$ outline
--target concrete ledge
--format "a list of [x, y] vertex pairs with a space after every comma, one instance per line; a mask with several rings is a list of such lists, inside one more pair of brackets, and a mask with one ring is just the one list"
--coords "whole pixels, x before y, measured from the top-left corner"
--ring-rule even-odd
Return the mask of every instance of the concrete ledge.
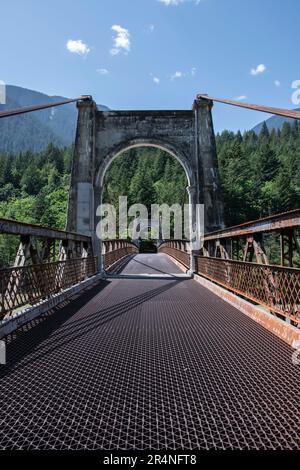
[[108, 267], [109, 268], [104, 269], [104, 277], [106, 277], [110, 275], [110, 270], [117, 269], [121, 269], [128, 258], [131, 257], [133, 258], [137, 253], [133, 252], [135, 253], [128, 253], [121, 258], [116, 261]]
[[166, 256], [180, 269], [186, 273], [189, 271], [189, 268], [188, 268], [170, 255], [166, 253], [157, 251], [159, 252], [158, 253]]
[[194, 274], [194, 279], [204, 287], [208, 289], [221, 298], [248, 316], [291, 346], [297, 350], [296, 342], [300, 339], [300, 329], [299, 329], [276, 317], [261, 307], [253, 304], [207, 279], [197, 274]]
[[64, 301], [71, 298], [71, 297], [104, 278], [103, 273], [99, 273], [94, 276], [59, 293], [55, 294], [48, 299], [40, 302], [23, 310], [0, 322], [0, 338], [2, 338], [28, 322], [31, 321], [46, 312], [57, 306]]

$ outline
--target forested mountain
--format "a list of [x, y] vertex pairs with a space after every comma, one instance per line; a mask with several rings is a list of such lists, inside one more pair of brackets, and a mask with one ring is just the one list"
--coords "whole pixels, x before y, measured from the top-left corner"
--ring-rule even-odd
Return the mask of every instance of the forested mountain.
[[[220, 172], [225, 208], [226, 225], [228, 226], [274, 213], [300, 207], [300, 124], [296, 123], [292, 125], [285, 123], [281, 131], [273, 130], [270, 134], [265, 124], [258, 137], [253, 130], [243, 134], [224, 131], [216, 137]], [[59, 148], [51, 144], [41, 153], [26, 152], [15, 155], [0, 155], [0, 217], [41, 224], [64, 229], [65, 224], [73, 147]], [[108, 170], [105, 179], [104, 201], [117, 205], [119, 195], [128, 195], [128, 204], [142, 203], [148, 206], [152, 203], [182, 204], [188, 201], [186, 191], [187, 183], [185, 173], [178, 161], [159, 149], [146, 147], [139, 149], [133, 149], [116, 158]], [[15, 254], [15, 243], [8, 237], [2, 237], [0, 241], [0, 264], [8, 264]]]
[[277, 212], [285, 211], [300, 207], [300, 124], [296, 121], [291, 125], [285, 122], [281, 130], [274, 130], [270, 133], [265, 123], [259, 135], [252, 130], [243, 134], [226, 131], [217, 136], [217, 145], [219, 165], [225, 208], [226, 225], [238, 224], [245, 221], [262, 217]]
[[[29, 151], [12, 156], [0, 155], [0, 217], [44, 225], [62, 229], [65, 228], [73, 147], [61, 149], [51, 144], [43, 151], [36, 154]], [[105, 180], [104, 202], [109, 202], [118, 207], [118, 196], [123, 195], [128, 195], [128, 205], [137, 202], [146, 204], [167, 202], [171, 204], [176, 202], [183, 204], [187, 186], [185, 174], [180, 164], [172, 157], [157, 149], [143, 148], [128, 151], [116, 159], [109, 168]], [[4, 236], [0, 238], [0, 266], [9, 264], [15, 255], [18, 242], [15, 237]]]
[[132, 149], [115, 159], [109, 168], [105, 178], [105, 185], [104, 200], [117, 206], [119, 196], [124, 195], [128, 196], [128, 206], [137, 203], [145, 204], [150, 212], [151, 204], [160, 204], [165, 203], [171, 205], [175, 203], [183, 204], [188, 201], [186, 189], [187, 183], [185, 172], [180, 164], [176, 159], [160, 149], [148, 147], [143, 147], [138, 149]]
[[[76, 127], [77, 115], [76, 103], [72, 103], [60, 107], [52, 108], [28, 114], [17, 116], [13, 116], [8, 119], [0, 119], [0, 153], [16, 153], [23, 151], [30, 150], [34, 152], [39, 152], [51, 143], [59, 147], [71, 145], [74, 141]], [[0, 111], [15, 108], [65, 100], [66, 98], [59, 96], [50, 96], [42, 93], [11, 85], [6, 85], [6, 105], [0, 105]], [[107, 110], [108, 108], [100, 104], [98, 109]]]
[[[270, 133], [273, 129], [277, 130], [281, 130], [285, 122], [289, 123], [289, 124], [293, 125], [295, 121], [295, 119], [280, 116], [276, 115], [273, 115], [265, 121], [263, 121], [255, 126], [252, 130], [257, 134], [259, 134], [265, 122]], [[300, 112], [300, 108], [296, 108], [295, 110]]]

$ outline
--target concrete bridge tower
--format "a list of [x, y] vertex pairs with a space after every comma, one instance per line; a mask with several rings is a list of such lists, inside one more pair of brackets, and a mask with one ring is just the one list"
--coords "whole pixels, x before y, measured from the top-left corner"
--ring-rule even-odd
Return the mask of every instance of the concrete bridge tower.
[[[101, 242], [95, 234], [97, 222], [96, 210], [102, 200], [103, 184], [105, 173], [113, 159], [124, 151], [134, 147], [149, 146], [161, 148], [176, 158], [184, 168], [188, 183], [187, 190], [189, 195], [190, 209], [190, 229], [197, 233], [203, 232], [197, 221], [197, 204], [204, 204], [205, 226], [203, 231], [207, 232], [223, 228], [224, 224], [223, 206], [220, 185], [215, 140], [211, 110], [213, 105], [212, 101], [200, 98], [194, 101], [192, 110], [126, 111], [99, 111], [93, 99], [78, 102], [78, 117], [68, 210], [67, 230], [93, 236], [95, 254], [101, 252]], [[102, 267], [100, 258], [99, 269]]]

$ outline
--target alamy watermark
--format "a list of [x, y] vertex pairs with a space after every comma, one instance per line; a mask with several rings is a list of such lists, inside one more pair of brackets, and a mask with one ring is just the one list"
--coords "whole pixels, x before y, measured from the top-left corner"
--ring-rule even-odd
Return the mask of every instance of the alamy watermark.
[[295, 365], [300, 365], [300, 334], [298, 338], [298, 339], [293, 345], [295, 349], [295, 350], [292, 355], [292, 364]]
[[0, 341], [0, 364], [6, 364], [6, 345], [5, 341], [1, 340]]
[[166, 204], [152, 204], [150, 210], [143, 204], [134, 204], [128, 208], [127, 196], [119, 196], [118, 211], [115, 206], [111, 204], [101, 204], [97, 209], [96, 214], [100, 219], [96, 229], [96, 233], [99, 239], [129, 238], [135, 241], [140, 240], [158, 239], [163, 240], [178, 239], [185, 239], [190, 241], [192, 250], [199, 250], [203, 247], [204, 224], [204, 204], [186, 204], [182, 206], [179, 204], [174, 204], [170, 206]]
[[300, 80], [294, 80], [292, 83], [291, 88], [295, 90], [292, 94], [291, 99], [292, 103], [295, 105], [299, 105], [300, 103]]
[[6, 85], [3, 80], [2, 82], [0, 79], [0, 104], [6, 104]]

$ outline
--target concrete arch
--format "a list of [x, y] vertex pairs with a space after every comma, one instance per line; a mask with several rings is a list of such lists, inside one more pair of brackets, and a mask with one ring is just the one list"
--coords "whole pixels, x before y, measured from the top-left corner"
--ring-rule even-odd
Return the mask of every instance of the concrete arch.
[[[92, 98], [77, 103], [78, 117], [68, 209], [67, 230], [89, 235], [93, 238], [95, 252], [101, 253], [101, 241], [96, 238], [96, 212], [97, 204], [101, 203], [103, 180], [105, 174], [112, 161], [124, 151], [134, 147], [147, 146], [158, 147], [175, 157], [181, 164], [187, 176], [189, 200], [189, 215], [190, 233], [194, 233], [193, 240], [203, 233], [203, 227], [200, 227], [198, 214], [199, 204], [204, 205], [205, 223], [204, 231], [208, 232], [223, 228], [223, 207], [220, 186], [214, 133], [211, 112], [212, 102], [205, 99], [196, 99], [191, 110], [107, 111], [99, 111]], [[101, 259], [98, 267], [101, 269]]]
[[102, 161], [99, 167], [96, 171], [95, 185], [102, 187], [103, 185], [105, 175], [109, 167], [114, 160], [123, 153], [133, 148], [149, 147], [161, 149], [176, 159], [181, 165], [186, 175], [188, 186], [192, 186], [196, 184], [195, 175], [187, 157], [182, 151], [175, 148], [171, 143], [153, 138], [144, 138], [140, 137], [122, 142], [113, 148]]

